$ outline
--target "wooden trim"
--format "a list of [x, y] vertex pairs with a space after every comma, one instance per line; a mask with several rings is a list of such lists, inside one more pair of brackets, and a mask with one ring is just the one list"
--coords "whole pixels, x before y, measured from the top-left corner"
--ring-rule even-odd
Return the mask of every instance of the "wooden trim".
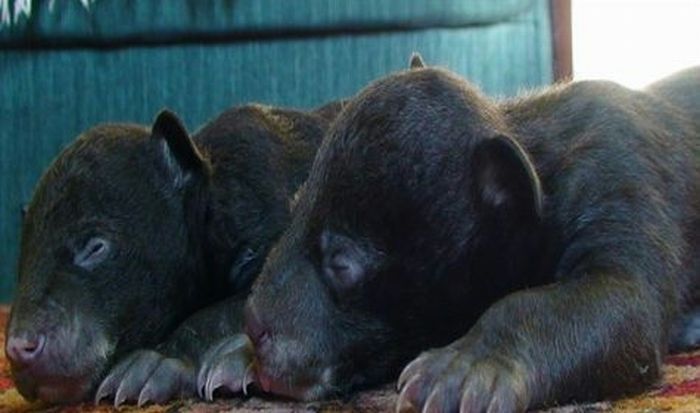
[[555, 81], [559, 82], [571, 80], [573, 73], [572, 50], [572, 31], [571, 8], [571, 0], [550, 0], [550, 10], [553, 46], [553, 72]]

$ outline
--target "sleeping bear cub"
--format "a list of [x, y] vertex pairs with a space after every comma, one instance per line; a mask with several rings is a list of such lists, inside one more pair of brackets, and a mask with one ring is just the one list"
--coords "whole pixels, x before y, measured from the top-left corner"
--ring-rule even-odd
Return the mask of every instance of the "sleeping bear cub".
[[597, 400], [640, 391], [658, 379], [662, 360], [670, 347], [685, 348], [698, 345], [698, 323], [693, 322], [700, 278], [700, 78], [700, 69], [690, 69], [636, 92], [609, 82], [588, 81], [556, 86], [517, 99], [499, 102], [488, 99], [466, 81], [445, 70], [415, 67], [374, 82], [350, 101], [327, 133], [306, 182], [297, 197], [290, 226], [273, 247], [246, 305], [246, 328], [256, 348], [256, 380], [264, 390], [305, 400], [335, 396], [397, 378], [400, 411], [514, 412], [569, 401]]
[[207, 349], [215, 346], [218, 339], [233, 335], [239, 345], [226, 353], [229, 369], [234, 361], [241, 365], [240, 378], [251, 361], [250, 343], [242, 332], [242, 309], [244, 300], [268, 250], [290, 220], [289, 204], [295, 192], [305, 179], [324, 132], [343, 104], [334, 102], [309, 113], [250, 104], [224, 111], [191, 137], [180, 120], [168, 110], [159, 114], [151, 128], [129, 124], [105, 124], [89, 129], [64, 150], [45, 172], [35, 191], [23, 222], [18, 286], [7, 332], [6, 351], [19, 392], [26, 398], [64, 404], [89, 398], [114, 400], [114, 404], [161, 402], [177, 397], [196, 395], [196, 370]]

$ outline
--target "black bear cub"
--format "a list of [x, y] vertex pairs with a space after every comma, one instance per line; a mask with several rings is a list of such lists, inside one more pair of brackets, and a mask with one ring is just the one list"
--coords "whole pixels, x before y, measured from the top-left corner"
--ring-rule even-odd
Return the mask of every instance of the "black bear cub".
[[[151, 128], [122, 124], [101, 125], [85, 132], [58, 156], [40, 180], [23, 222], [18, 287], [7, 332], [6, 351], [18, 389], [24, 397], [58, 403], [113, 397], [115, 405], [125, 402], [159, 402], [196, 393], [196, 368], [206, 350], [221, 338], [242, 332], [242, 303], [270, 247], [289, 221], [289, 201], [306, 176], [326, 127], [342, 106], [339, 102], [308, 113], [253, 105], [229, 109], [207, 124], [191, 138], [176, 115], [164, 110]], [[241, 345], [226, 352], [227, 360], [243, 364], [239, 374], [242, 378], [251, 356], [249, 341], [242, 334], [232, 336]], [[182, 323], [185, 318], [204, 306], [202, 310]]]
[[256, 348], [258, 382], [264, 390], [306, 400], [331, 397], [398, 377], [398, 410], [482, 412], [510, 412], [570, 401], [596, 400], [639, 391], [657, 380], [668, 346], [697, 346], [697, 325], [684, 318], [698, 300], [700, 227], [700, 69], [691, 69], [638, 92], [607, 82], [589, 81], [557, 86], [515, 100], [493, 102], [456, 75], [436, 68], [415, 68], [376, 81], [349, 102], [329, 130], [294, 206], [291, 225], [272, 249], [247, 301], [245, 326]]

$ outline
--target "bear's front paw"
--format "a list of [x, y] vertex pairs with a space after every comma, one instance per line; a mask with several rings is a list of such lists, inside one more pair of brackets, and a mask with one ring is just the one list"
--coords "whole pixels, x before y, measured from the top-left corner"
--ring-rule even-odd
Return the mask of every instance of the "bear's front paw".
[[191, 363], [175, 358], [169, 358], [156, 351], [150, 350], [138, 350], [117, 363], [100, 385], [96, 393], [95, 400], [96, 405], [103, 399], [113, 397], [114, 407], [118, 406], [126, 402], [135, 402], [140, 406], [149, 403], [164, 403], [176, 398], [195, 396], [195, 371]]
[[197, 377], [197, 388], [201, 397], [209, 401], [213, 400], [215, 390], [225, 390], [233, 394], [241, 392], [247, 395], [247, 386], [253, 382], [253, 364], [254, 352], [252, 343], [246, 334], [237, 334], [226, 338], [213, 345], [203, 356]]
[[399, 378], [398, 387], [401, 392], [396, 407], [397, 412], [413, 411], [424, 412], [450, 412], [471, 413], [522, 412], [527, 409], [529, 402], [524, 366], [508, 356], [490, 352], [477, 354], [469, 349], [449, 347], [424, 352], [406, 367]]

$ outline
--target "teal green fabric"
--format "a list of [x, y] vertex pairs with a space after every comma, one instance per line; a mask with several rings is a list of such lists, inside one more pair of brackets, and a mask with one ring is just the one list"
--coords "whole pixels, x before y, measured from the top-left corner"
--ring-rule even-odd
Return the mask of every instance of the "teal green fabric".
[[490, 95], [509, 96], [521, 90], [552, 82], [550, 27], [546, 0], [540, 0], [532, 10], [514, 19], [491, 25], [352, 34], [318, 37], [285, 38], [202, 44], [185, 44], [107, 49], [26, 49], [0, 50], [0, 206], [0, 302], [10, 299], [15, 282], [21, 220], [20, 207], [30, 199], [34, 185], [53, 157], [82, 131], [100, 122], [127, 122], [150, 123], [159, 109], [167, 106], [180, 113], [191, 130], [231, 105], [255, 101], [269, 104], [307, 108], [335, 99], [351, 96], [374, 79], [405, 67], [411, 52], [420, 51], [428, 63], [449, 68], [469, 78]]
[[[0, 32], [0, 41], [7, 43], [29, 40], [39, 44], [84, 39], [89, 41], [138, 39], [143, 40], [163, 40], [216, 35], [239, 34], [249, 32], [259, 33], [272, 31], [301, 32], [325, 30], [362, 29], [397, 27], [446, 27], [494, 23], [510, 19], [530, 9], [534, 0], [401, 0], [208, 0], [179, 0], [157, 1], [131, 0], [96, 0], [87, 7], [77, 0], [33, 0], [29, 19], [21, 12], [11, 18], [13, 23]], [[19, 0], [9, 0], [11, 4]]]

